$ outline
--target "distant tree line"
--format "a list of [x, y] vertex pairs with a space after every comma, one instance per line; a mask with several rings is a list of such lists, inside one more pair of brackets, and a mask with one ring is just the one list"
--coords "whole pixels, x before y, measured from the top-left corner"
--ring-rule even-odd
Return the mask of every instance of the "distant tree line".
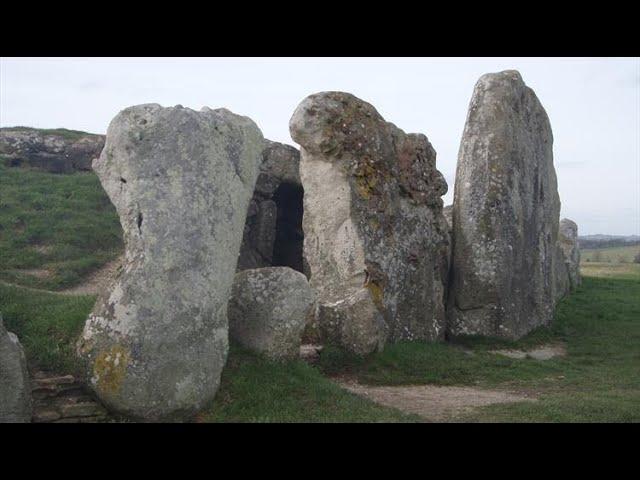
[[640, 241], [626, 241], [623, 239], [597, 240], [593, 240], [579, 239], [579, 245], [581, 249], [601, 249], [614, 247], [635, 246], [640, 245]]

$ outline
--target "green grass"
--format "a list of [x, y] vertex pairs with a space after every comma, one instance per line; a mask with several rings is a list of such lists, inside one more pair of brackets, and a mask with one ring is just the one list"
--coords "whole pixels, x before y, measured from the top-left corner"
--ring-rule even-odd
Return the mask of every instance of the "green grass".
[[200, 421], [211, 422], [411, 422], [420, 421], [419, 416], [407, 415], [393, 409], [383, 407], [346, 391], [325, 377], [315, 368], [299, 360], [282, 363], [271, 361], [233, 345], [224, 371], [223, 371], [221, 387], [211, 407], [200, 415]]
[[[433, 384], [440, 385], [466, 385], [531, 392], [539, 397], [539, 401], [487, 406], [461, 418], [466, 421], [605, 421], [640, 422], [640, 264], [583, 262], [584, 283], [577, 291], [560, 302], [552, 327], [539, 329], [518, 342], [478, 338], [459, 339], [455, 344], [402, 343], [387, 346], [384, 352], [361, 360], [334, 348], [325, 348], [318, 368], [299, 361], [278, 364], [236, 347], [232, 348], [215, 402], [198, 417], [201, 421], [222, 422], [337, 422], [414, 421], [418, 418], [380, 406], [342, 390], [326, 376], [349, 373], [363, 383], [378, 385]], [[0, 161], [0, 280], [27, 286], [49, 289], [62, 289], [82, 281], [88, 273], [114, 257], [122, 250], [121, 231], [117, 216], [94, 173], [59, 175], [2, 166]], [[0, 308], [7, 328], [17, 334], [25, 348], [30, 367], [73, 374], [78, 370], [73, 347], [96, 298], [89, 296], [63, 296], [0, 283]], [[489, 353], [494, 348], [526, 348], [549, 342], [563, 342], [569, 355], [546, 361], [512, 359]], [[49, 272], [48, 276], [36, 276], [32, 270]]]
[[636, 255], [640, 254], [640, 245], [630, 245], [628, 246], [624, 246], [604, 248], [594, 249], [585, 249], [581, 250], [581, 262], [595, 262], [618, 263], [632, 263]]
[[0, 161], [0, 280], [20, 285], [55, 290], [66, 288], [77, 284], [88, 274], [113, 259], [123, 250], [122, 233], [116, 212], [94, 173], [87, 172], [64, 175], [6, 167]]
[[[423, 384], [468, 385], [530, 392], [539, 396], [539, 401], [488, 406], [456, 420], [467, 421], [556, 422], [612, 421], [640, 422], [640, 265], [626, 265], [623, 274], [616, 276], [585, 276], [582, 287], [560, 303], [553, 326], [547, 329], [540, 329], [520, 341], [512, 342], [490, 339], [470, 338], [459, 344], [402, 343], [388, 346], [382, 353], [360, 360], [328, 347], [322, 355], [320, 368], [298, 361], [276, 363], [236, 347], [232, 348], [223, 375], [221, 387], [213, 404], [199, 415], [199, 421], [216, 422], [375, 422], [418, 421], [417, 417], [376, 405], [341, 389], [327, 378], [326, 374], [349, 373], [364, 383], [383, 385]], [[77, 368], [73, 352], [75, 341], [94, 302], [94, 297], [78, 297], [36, 292], [24, 288], [0, 285], [0, 308], [8, 329], [16, 333], [25, 347], [30, 365], [63, 373], [71, 373]], [[565, 343], [569, 355], [546, 361], [510, 359], [489, 353], [492, 348], [526, 348], [551, 341]], [[591, 265], [582, 272], [590, 275]]]
[[75, 373], [78, 367], [74, 353], [74, 344], [95, 301], [94, 296], [70, 296], [33, 291], [29, 289], [0, 284], [0, 308], [6, 328], [17, 335], [25, 350], [28, 365], [33, 368], [62, 373]]
[[[321, 374], [318, 370], [301, 361], [282, 363], [272, 362], [233, 345], [223, 375], [221, 387], [211, 407], [198, 416], [201, 421], [212, 422], [411, 422], [420, 421], [418, 417], [380, 406], [343, 390]], [[64, 374], [81, 374], [80, 367], [74, 353], [75, 342], [95, 301], [94, 296], [71, 296], [33, 291], [27, 288], [10, 286], [0, 284], [0, 307], [6, 328], [17, 335], [24, 346], [29, 367]]]
[[[574, 422], [599, 421], [640, 422], [640, 265], [628, 264], [607, 273], [604, 266], [583, 268], [585, 276], [582, 286], [575, 292], [561, 301], [557, 309], [553, 326], [536, 331], [518, 342], [484, 339], [469, 339], [458, 345], [442, 344], [402, 343], [386, 347], [384, 352], [365, 359], [355, 359], [334, 349], [322, 359], [321, 368], [328, 373], [348, 373], [357, 377], [360, 382], [379, 385], [429, 384], [450, 385], [467, 385], [529, 391], [540, 395], [539, 401], [486, 407], [463, 418], [467, 421], [542, 421]], [[513, 359], [491, 354], [488, 350], [495, 348], [528, 348], [534, 345], [549, 342], [563, 342], [569, 355], [545, 361], [530, 359]]]

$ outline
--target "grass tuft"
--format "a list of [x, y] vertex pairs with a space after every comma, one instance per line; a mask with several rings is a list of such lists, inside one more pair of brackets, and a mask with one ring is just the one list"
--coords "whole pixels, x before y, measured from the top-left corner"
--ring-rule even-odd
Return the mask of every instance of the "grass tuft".
[[77, 373], [78, 367], [74, 352], [75, 342], [82, 329], [85, 320], [95, 301], [95, 296], [70, 296], [40, 292], [24, 288], [0, 284], [0, 308], [6, 328], [17, 335], [25, 350], [29, 367], [61, 373]]

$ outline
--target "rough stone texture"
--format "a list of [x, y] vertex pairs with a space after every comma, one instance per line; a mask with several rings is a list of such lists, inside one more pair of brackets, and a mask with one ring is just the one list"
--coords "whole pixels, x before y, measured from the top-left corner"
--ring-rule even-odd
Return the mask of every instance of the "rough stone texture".
[[71, 422], [84, 423], [95, 423], [111, 421], [112, 419], [108, 416], [107, 411], [90, 396], [86, 386], [80, 382], [72, 375], [56, 376], [37, 370], [32, 381], [33, 417], [33, 423], [67, 423]]
[[289, 267], [270, 267], [243, 271], [236, 274], [228, 307], [230, 337], [245, 347], [264, 354], [273, 359], [298, 358], [300, 352], [301, 338], [308, 312], [314, 299], [314, 295], [305, 276]]
[[9, 166], [27, 166], [40, 169], [54, 173], [69, 173], [75, 171], [91, 171], [92, 160], [100, 156], [105, 140], [105, 136], [61, 129], [51, 130], [45, 130], [22, 127], [0, 128], [0, 155], [7, 157]]
[[554, 308], [555, 251], [558, 234], [560, 204], [552, 152], [552, 131], [545, 111], [533, 91], [525, 85], [519, 73], [515, 70], [483, 75], [476, 84], [471, 101], [459, 153], [454, 196], [453, 223], [454, 248], [452, 262], [452, 290], [449, 294], [448, 332], [454, 336], [472, 334], [517, 339], [537, 326], [550, 324]]
[[437, 340], [444, 336], [444, 287], [448, 270], [447, 257], [448, 239], [446, 221], [442, 214], [442, 196], [447, 190], [446, 182], [435, 166], [436, 153], [425, 135], [407, 134], [382, 118], [373, 106], [347, 93], [323, 92], [308, 97], [298, 106], [290, 121], [291, 136], [301, 147], [300, 173], [304, 191], [304, 253], [310, 269], [310, 281], [318, 296], [318, 319], [326, 333], [343, 332], [325, 340], [337, 342], [362, 354], [381, 348], [385, 338], [391, 341], [416, 339]]
[[302, 188], [299, 172], [299, 151], [292, 146], [265, 140], [260, 170], [247, 215], [240, 255], [238, 261], [238, 270], [244, 270], [279, 265], [288, 266], [302, 272], [303, 235], [302, 228]]
[[124, 231], [125, 261], [112, 286], [97, 302], [85, 325], [77, 352], [86, 362], [88, 382], [105, 406], [123, 414], [147, 420], [176, 419], [193, 413], [214, 397], [228, 350], [228, 326], [226, 308], [235, 272], [247, 210], [257, 177], [263, 142], [261, 131], [249, 118], [236, 115], [225, 109], [212, 110], [205, 107], [199, 112], [178, 106], [167, 109], [153, 103], [128, 108], [119, 113], [109, 126], [105, 148], [93, 167], [117, 211]]
[[26, 423], [31, 422], [32, 410], [31, 390], [25, 354], [23, 349], [16, 335], [6, 330], [0, 314], [0, 423]]
[[443, 208], [443, 214], [447, 222], [450, 231], [452, 230], [453, 226], [453, 205], [448, 205]]
[[578, 241], [578, 227], [576, 223], [569, 219], [561, 219], [559, 230], [558, 243], [558, 261], [557, 259], [559, 292], [566, 293], [574, 289], [581, 283], [580, 266], [580, 253]]
[[[449, 268], [451, 268], [451, 264], [453, 248], [453, 205], [444, 206], [443, 213], [446, 221], [448, 238], [448, 243], [447, 256]], [[445, 288], [445, 305], [447, 305], [449, 296], [450, 288], [448, 283]], [[447, 281], [450, 281], [450, 274], [447, 278]]]

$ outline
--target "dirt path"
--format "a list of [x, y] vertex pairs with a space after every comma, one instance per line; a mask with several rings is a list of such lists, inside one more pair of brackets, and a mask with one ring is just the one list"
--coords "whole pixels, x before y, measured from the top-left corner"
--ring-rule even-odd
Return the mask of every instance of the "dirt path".
[[[110, 281], [115, 275], [122, 264], [124, 259], [124, 254], [107, 263], [100, 268], [89, 275], [81, 284], [67, 289], [56, 291], [29, 287], [0, 280], [2, 284], [33, 291], [61, 295], [96, 295], [105, 288], [107, 287]], [[23, 273], [27, 272], [34, 274], [33, 272], [47, 272], [38, 270], [26, 271], [22, 270]]]
[[493, 350], [492, 353], [517, 359], [531, 358], [537, 360], [549, 360], [556, 357], [566, 356], [567, 353], [565, 344], [550, 344], [537, 347], [530, 350]]
[[496, 390], [482, 389], [474, 387], [462, 387], [425, 385], [413, 386], [374, 386], [362, 385], [352, 380], [334, 379], [342, 387], [353, 393], [357, 394], [384, 406], [395, 408], [404, 412], [418, 415], [429, 421], [441, 422], [454, 420], [459, 416], [470, 412], [476, 408], [494, 404], [527, 401], [537, 401], [535, 397], [530, 394], [525, 394]]
[[96, 295], [105, 288], [107, 287], [110, 281], [115, 275], [122, 264], [124, 260], [124, 255], [120, 255], [120, 256], [106, 264], [88, 276], [84, 282], [74, 287], [57, 292], [66, 295]]

